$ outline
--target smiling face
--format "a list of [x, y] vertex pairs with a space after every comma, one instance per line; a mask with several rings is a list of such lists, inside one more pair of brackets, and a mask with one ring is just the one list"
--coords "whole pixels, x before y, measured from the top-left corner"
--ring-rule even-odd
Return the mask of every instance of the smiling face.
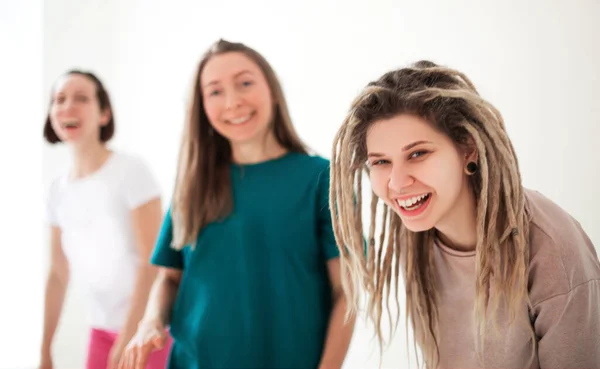
[[101, 110], [97, 94], [97, 88], [94, 82], [85, 76], [77, 74], [69, 74], [64, 76], [57, 82], [53, 93], [49, 116], [52, 128], [61, 141], [78, 145], [87, 144], [94, 141], [100, 141], [100, 128], [108, 123], [110, 118], [110, 113], [109, 109]]
[[270, 89], [266, 79], [259, 66], [255, 63], [242, 52], [229, 52], [214, 56], [206, 63], [200, 78], [204, 106], [206, 114], [213, 128], [233, 144], [252, 142], [265, 136], [270, 131], [273, 112], [273, 101]]
[[414, 115], [402, 114], [389, 119], [374, 122], [368, 130], [366, 142], [372, 187], [375, 194], [379, 197], [399, 215], [407, 228], [415, 233], [436, 227], [453, 217], [472, 194], [468, 177], [464, 169], [469, 161], [473, 160], [473, 154], [469, 155], [457, 147], [449, 137], [433, 128], [427, 121]]

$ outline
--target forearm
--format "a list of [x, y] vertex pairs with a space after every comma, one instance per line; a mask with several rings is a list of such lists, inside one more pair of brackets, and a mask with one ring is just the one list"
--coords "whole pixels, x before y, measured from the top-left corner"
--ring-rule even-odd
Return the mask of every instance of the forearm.
[[335, 298], [334, 306], [331, 315], [324, 349], [320, 365], [320, 369], [337, 369], [341, 368], [347, 353], [354, 329], [355, 321], [354, 316], [345, 321], [347, 305], [346, 299], [341, 292]]
[[48, 275], [46, 286], [45, 297], [44, 324], [42, 342], [42, 355], [49, 355], [51, 351], [51, 347], [63, 306], [68, 284], [68, 278], [62, 280], [52, 273]]
[[157, 268], [151, 265], [147, 264], [139, 267], [137, 273], [135, 287], [126, 321], [120, 333], [120, 338], [127, 343], [137, 330], [138, 324], [144, 315], [146, 307], [148, 303], [151, 290], [157, 274]]
[[165, 327], [169, 325], [171, 318], [171, 312], [178, 292], [179, 282], [173, 280], [167, 276], [161, 273], [159, 273], [158, 277], [153, 285], [146, 310], [142, 320], [145, 321], [153, 321], [158, 322]]

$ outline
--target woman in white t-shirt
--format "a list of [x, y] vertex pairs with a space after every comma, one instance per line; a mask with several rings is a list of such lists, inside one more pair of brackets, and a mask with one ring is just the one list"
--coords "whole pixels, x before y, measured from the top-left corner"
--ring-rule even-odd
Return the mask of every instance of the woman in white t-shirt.
[[[69, 172], [53, 181], [48, 193], [48, 218], [51, 229], [51, 262], [46, 289], [44, 327], [40, 368], [52, 369], [51, 345], [61, 312], [68, 283], [72, 277], [83, 285], [89, 304], [91, 330], [86, 369], [103, 369], [116, 367], [124, 347], [135, 332], [139, 321], [143, 314], [151, 286], [157, 272], [148, 261], [160, 227], [162, 216], [160, 190], [155, 179], [143, 161], [134, 156], [109, 150], [105, 144], [113, 137], [115, 125], [109, 97], [100, 80], [90, 72], [69, 71], [58, 80], [52, 92], [50, 106], [44, 129], [44, 137], [51, 144], [62, 142], [70, 146], [73, 160]], [[156, 353], [146, 368], [165, 368], [169, 350], [169, 345]]]

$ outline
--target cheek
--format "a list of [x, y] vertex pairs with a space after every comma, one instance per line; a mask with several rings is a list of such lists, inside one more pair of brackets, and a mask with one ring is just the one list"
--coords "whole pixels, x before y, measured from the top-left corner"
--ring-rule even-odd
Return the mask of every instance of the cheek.
[[379, 198], [383, 199], [387, 199], [388, 193], [388, 184], [389, 178], [388, 174], [384, 171], [380, 169], [371, 170], [369, 177], [370, 177], [371, 185], [373, 191]]
[[262, 115], [270, 115], [273, 108], [273, 101], [270, 95], [269, 89], [264, 88], [257, 89], [248, 99], [251, 104], [257, 109], [260, 109]]
[[457, 161], [454, 161], [439, 167], [438, 174], [431, 185], [435, 188], [438, 195], [448, 201], [453, 202], [454, 199], [460, 191], [463, 183], [463, 175], [462, 168]]
[[51, 106], [49, 111], [48, 113], [50, 117], [53, 122], [55, 121], [58, 115], [58, 111], [57, 107], [53, 105], [54, 106]]
[[204, 102], [204, 106], [205, 112], [208, 118], [210, 123], [214, 125], [216, 123], [218, 124], [221, 109], [220, 108], [218, 102], [213, 100], [209, 101], [205, 100]]
[[82, 107], [83, 113], [84, 114], [95, 121], [100, 121], [102, 117], [101, 111], [100, 111], [99, 107], [93, 106], [87, 105], [89, 106]]
[[59, 125], [58, 120], [59, 114], [60, 116], [58, 109], [55, 107], [51, 107], [49, 114], [51, 125], [55, 130], [57, 129]]

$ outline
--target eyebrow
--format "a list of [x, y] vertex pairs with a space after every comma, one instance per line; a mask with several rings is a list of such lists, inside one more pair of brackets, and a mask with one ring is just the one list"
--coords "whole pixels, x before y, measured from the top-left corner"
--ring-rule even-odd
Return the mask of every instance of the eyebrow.
[[419, 140], [411, 143], [403, 147], [402, 151], [407, 151], [415, 147], [416, 146], [423, 144], [430, 144], [433, 142], [423, 140]]
[[[249, 70], [243, 70], [235, 74], [233, 78], [235, 78], [239, 77], [239, 76], [247, 73], [250, 74], [254, 74]], [[205, 84], [203, 87], [207, 87], [211, 85], [217, 84], [221, 81], [217, 80], [213, 80]]]
[[[88, 96], [88, 92], [84, 90], [76, 90], [72, 93], [76, 95], [79, 94]], [[62, 96], [67, 94], [63, 91], [58, 91], [60, 92], [55, 92], [54, 96]]]
[[[402, 148], [402, 151], [407, 151], [419, 145], [424, 144], [429, 144], [433, 142], [423, 140], [419, 140], [411, 143], [407, 145]], [[384, 157], [385, 155], [381, 153], [374, 152], [370, 152], [369, 154], [368, 152], [368, 157]]]

